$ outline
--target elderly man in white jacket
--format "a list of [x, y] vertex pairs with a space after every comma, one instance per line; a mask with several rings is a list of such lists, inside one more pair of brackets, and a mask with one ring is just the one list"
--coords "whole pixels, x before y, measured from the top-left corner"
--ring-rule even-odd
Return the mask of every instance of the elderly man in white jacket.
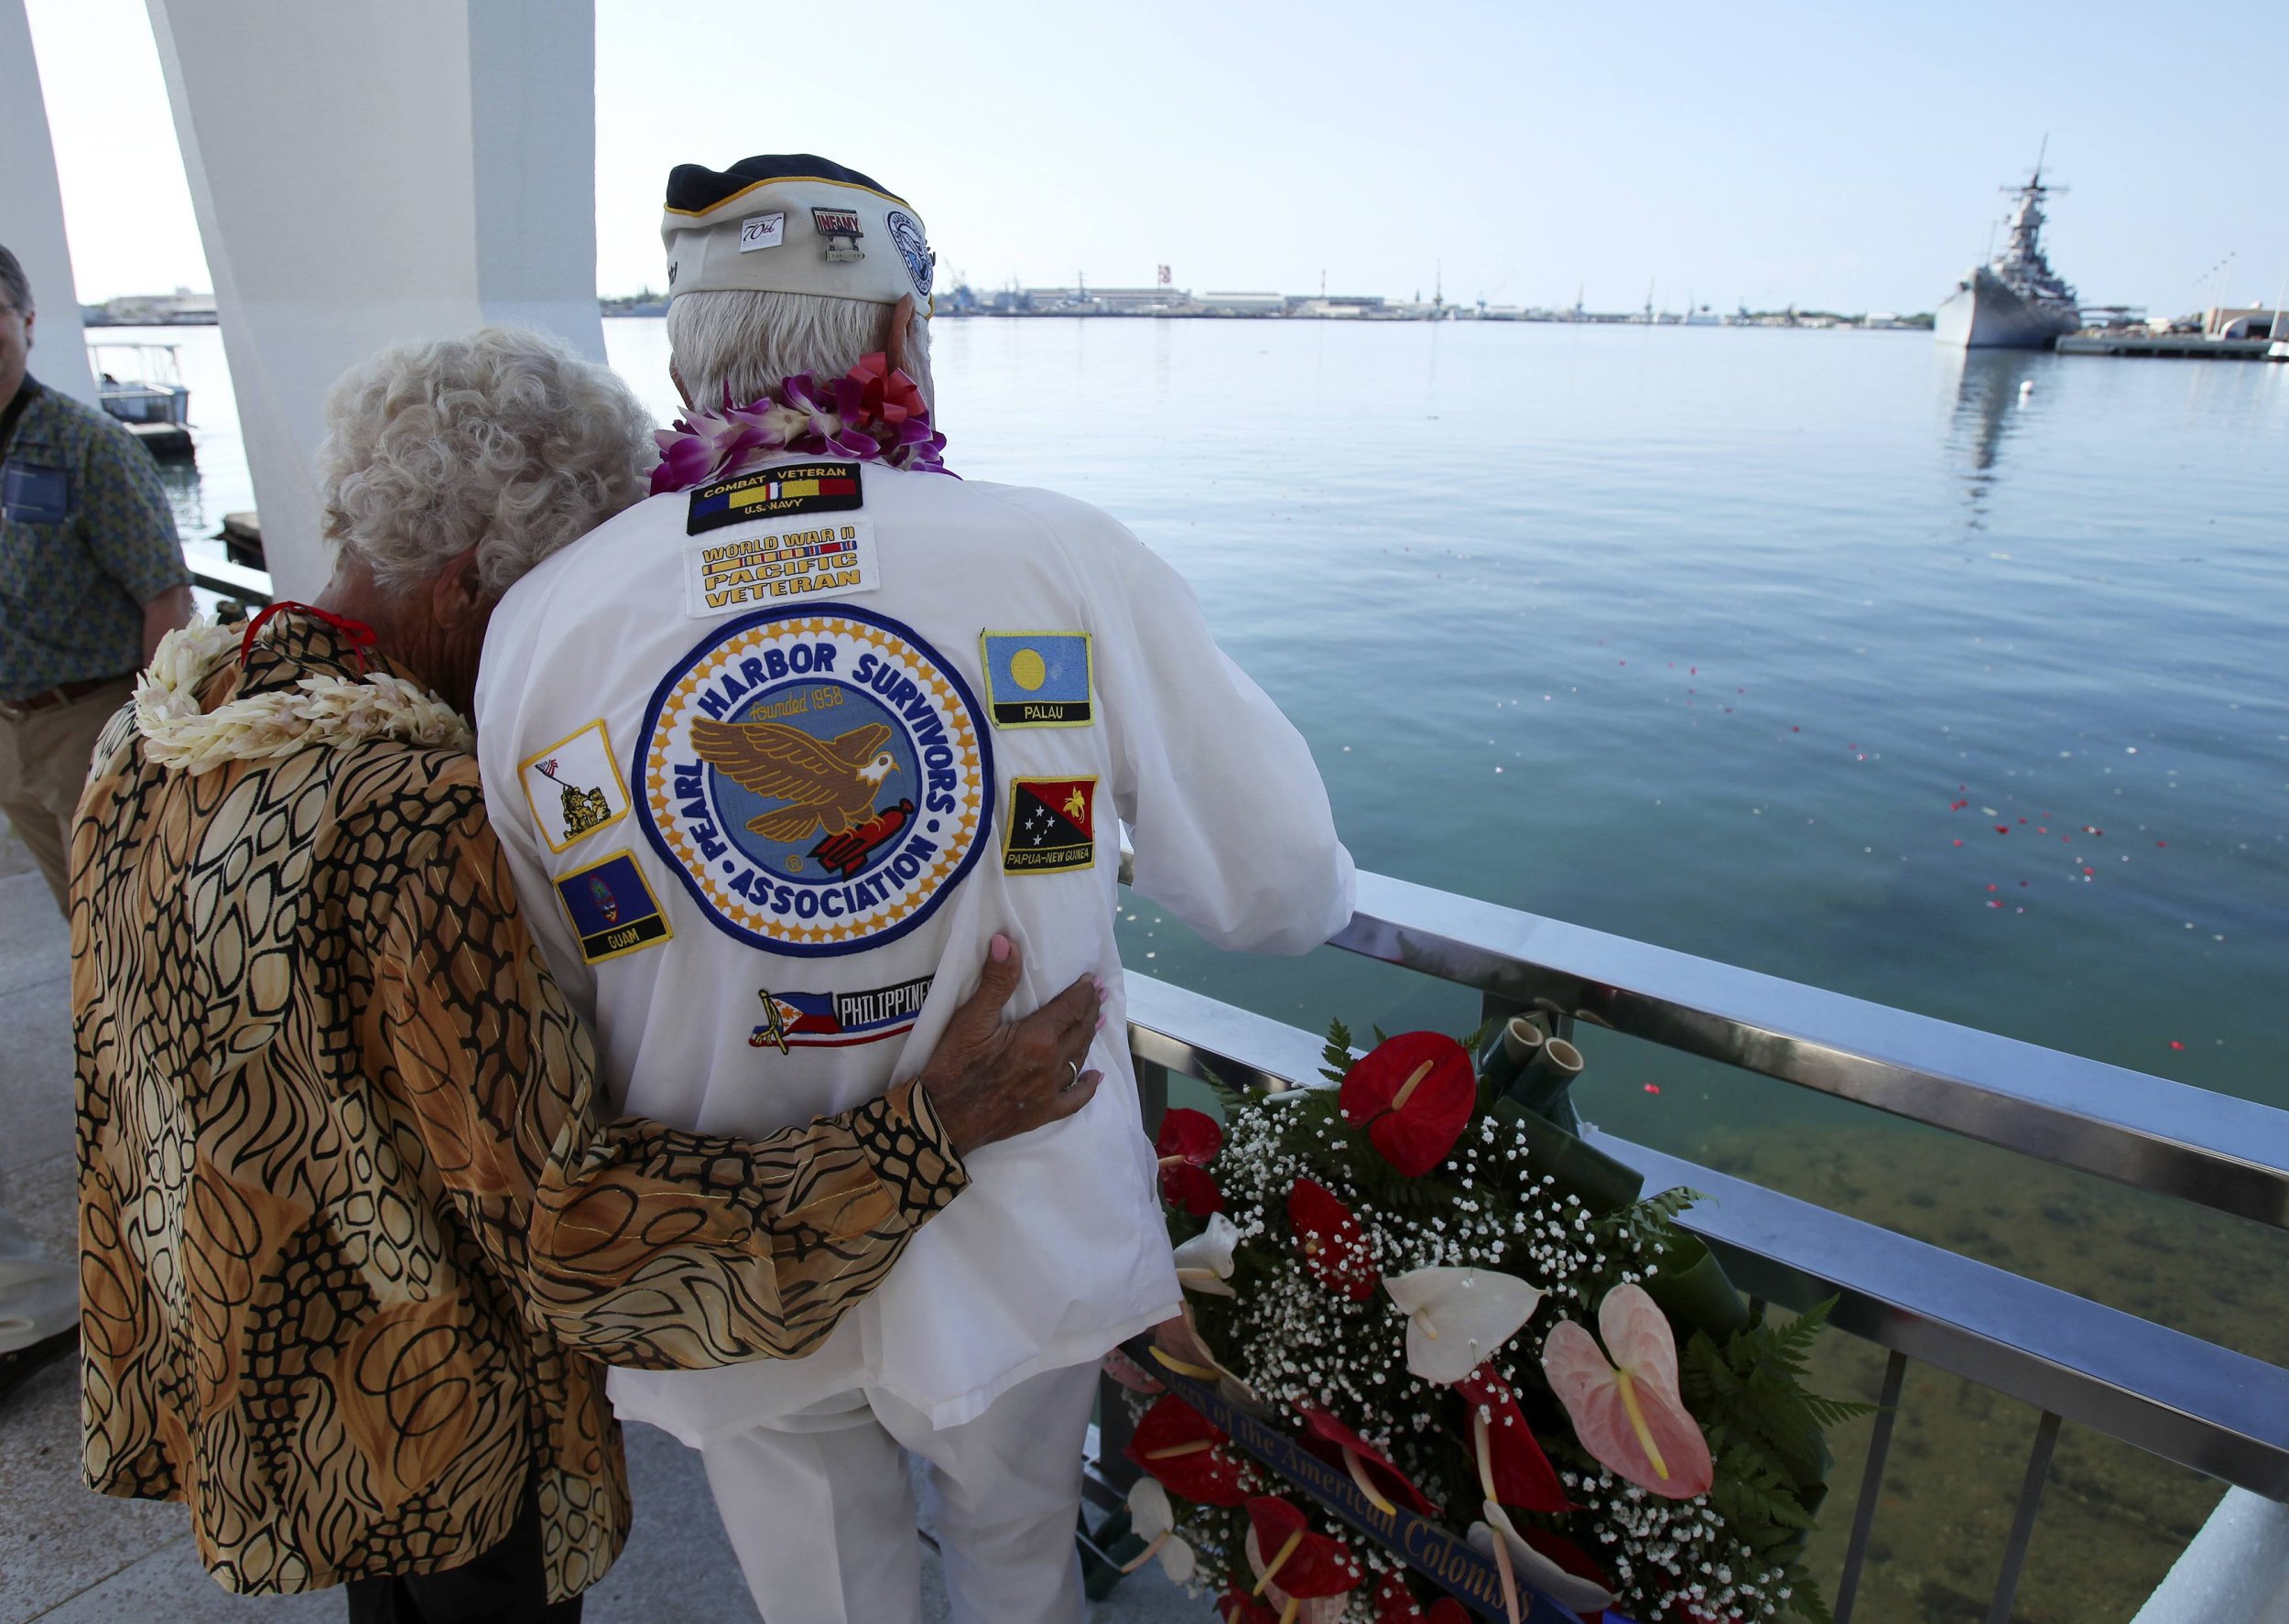
[[492, 620], [478, 696], [479, 747], [489, 803], [533, 925], [563, 985], [591, 1018], [618, 1107], [692, 1129], [760, 1134], [869, 1099], [917, 1066], [967, 988], [939, 966], [975, 966], [997, 930], [1024, 945], [1023, 1010], [1091, 970], [1112, 987], [1091, 1064], [1107, 1080], [1081, 1112], [972, 1157], [971, 1193], [920, 1237], [884, 1286], [808, 1358], [692, 1373], [613, 1372], [614, 1404], [698, 1448], [758, 1607], [771, 1624], [888, 1624], [918, 1617], [917, 1559], [906, 1454], [919, 1456], [957, 1619], [982, 1624], [1076, 1624], [1082, 1602], [1072, 1539], [1097, 1362], [1111, 1347], [1180, 1309], [1124, 1033], [1114, 926], [1119, 825], [1133, 828], [1134, 888], [1228, 948], [1306, 952], [1349, 920], [1354, 877], [1307, 747], [1264, 693], [1219, 651], [1184, 580], [1109, 515], [1053, 493], [951, 478], [928, 417], [928, 329], [934, 257], [914, 209], [865, 177], [806, 154], [673, 172], [666, 218], [673, 367], [692, 413], [664, 442], [654, 496], [566, 548], [511, 590]]

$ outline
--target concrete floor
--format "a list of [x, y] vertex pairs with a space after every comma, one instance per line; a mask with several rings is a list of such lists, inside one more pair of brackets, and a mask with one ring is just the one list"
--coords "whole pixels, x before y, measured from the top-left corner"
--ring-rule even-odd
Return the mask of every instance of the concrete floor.
[[[293, 1624], [343, 1617], [338, 1594], [249, 1599], [222, 1593], [200, 1568], [180, 1505], [114, 1500], [86, 1490], [79, 1481], [76, 1374], [68, 1363], [39, 1373], [0, 1409], [0, 1624], [114, 1624], [122, 1619], [165, 1618], [167, 1624]], [[70, 1255], [75, 1229], [67, 930], [17, 840], [0, 833], [0, 1198], [56, 1256]], [[589, 1624], [721, 1624], [757, 1618], [715, 1513], [696, 1456], [654, 1428], [629, 1425], [627, 1442], [636, 1521], [621, 1563], [587, 1597]], [[1090, 1610], [1090, 1624], [1146, 1624], [1211, 1618], [1208, 1601], [1186, 1597], [1150, 1565]], [[938, 1559], [925, 1549], [923, 1617], [934, 1624], [949, 1617]]]

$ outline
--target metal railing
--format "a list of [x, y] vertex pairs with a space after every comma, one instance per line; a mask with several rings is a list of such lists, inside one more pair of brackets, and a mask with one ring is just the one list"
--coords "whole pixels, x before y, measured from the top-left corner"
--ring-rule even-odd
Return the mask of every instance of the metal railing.
[[[1361, 873], [1357, 914], [1332, 945], [1478, 991], [1490, 1017], [1538, 1010], [1598, 1025], [2225, 1213], [2289, 1229], [2289, 1112], [1391, 878]], [[1834, 1325], [1888, 1351], [1882, 1397], [1836, 1600], [1838, 1624], [1849, 1624], [1867, 1555], [1898, 1403], [1911, 1359], [2034, 1405], [2040, 1414], [1988, 1617], [1995, 1624], [2009, 1618], [2062, 1420], [2073, 1420], [2150, 1453], [2277, 1500], [2289, 1500], [2289, 1370], [2023, 1277], [1592, 1129], [1589, 1142], [1643, 1174], [1649, 1192], [1688, 1185], [1708, 1196], [1679, 1221], [1709, 1244], [1741, 1290], [1799, 1311], [1834, 1295]], [[1126, 978], [1132, 1049], [1151, 1130], [1175, 1073], [1235, 1090], [1318, 1086], [1320, 1037], [1134, 972]], [[1101, 1496], [1125, 1486], [1120, 1405], [1106, 1403], [1104, 1435], [1091, 1472]]]

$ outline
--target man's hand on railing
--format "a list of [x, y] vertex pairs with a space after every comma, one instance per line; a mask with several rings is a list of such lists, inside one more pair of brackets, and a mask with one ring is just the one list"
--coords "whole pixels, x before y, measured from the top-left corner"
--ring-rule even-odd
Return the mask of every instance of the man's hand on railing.
[[918, 1078], [960, 1154], [1073, 1115], [1092, 1099], [1102, 1074], [1079, 1069], [1103, 1018], [1104, 985], [1087, 974], [1025, 1020], [1006, 1024], [1001, 1012], [1021, 980], [1022, 953], [1014, 942], [997, 933], [992, 942], [978, 990], [958, 1010]]

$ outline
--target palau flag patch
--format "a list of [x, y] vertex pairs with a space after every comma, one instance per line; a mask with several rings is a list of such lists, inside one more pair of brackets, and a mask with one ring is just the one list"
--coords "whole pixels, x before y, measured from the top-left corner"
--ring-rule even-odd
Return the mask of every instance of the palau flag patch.
[[1097, 780], [1093, 777], [1059, 780], [1015, 779], [1003, 850], [1003, 872], [1014, 874], [1053, 872], [1089, 869], [1094, 866], [1093, 804]]
[[564, 876], [555, 883], [566, 914], [580, 939], [582, 958], [591, 964], [609, 960], [670, 938], [673, 934], [632, 852], [624, 850]]
[[1078, 632], [987, 632], [982, 635], [992, 721], [998, 728], [1085, 727], [1092, 724], [1090, 634]]
[[855, 461], [819, 461], [783, 465], [728, 478], [698, 487], [689, 495], [686, 533], [692, 536], [750, 520], [777, 519], [805, 514], [858, 510], [863, 505], [859, 463]]

